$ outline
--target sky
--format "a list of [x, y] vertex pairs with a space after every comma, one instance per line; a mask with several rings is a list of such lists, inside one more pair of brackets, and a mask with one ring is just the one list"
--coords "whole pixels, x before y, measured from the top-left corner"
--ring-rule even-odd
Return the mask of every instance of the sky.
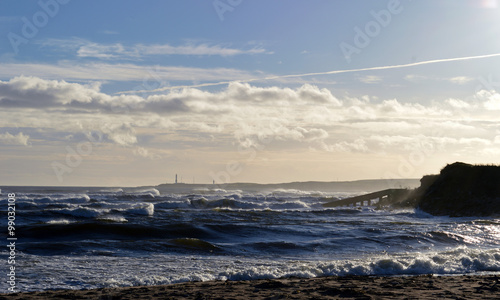
[[342, 181], [366, 179], [413, 178], [436, 173], [447, 164], [457, 161], [485, 164], [500, 164], [500, 0], [419, 0], [367, 0], [345, 1], [323, 0], [191, 0], [177, 1], [85, 0], [50, 0], [28, 1], [0, 0], [0, 185], [99, 186], [134, 186], [173, 183], [176, 173], [183, 183], [242, 182], [273, 183], [300, 181]]

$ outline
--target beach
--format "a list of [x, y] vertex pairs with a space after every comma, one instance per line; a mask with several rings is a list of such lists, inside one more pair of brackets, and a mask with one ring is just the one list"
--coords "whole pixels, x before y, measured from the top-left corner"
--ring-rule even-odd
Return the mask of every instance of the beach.
[[417, 276], [339, 276], [312, 278], [307, 279], [297, 278], [238, 281], [223, 281], [191, 282], [167, 285], [93, 289], [87, 290], [61, 290], [6, 294], [0, 295], [0, 299], [109, 299], [227, 299], [364, 299], [498, 299], [500, 295], [500, 275], [471, 275], [449, 276], [419, 275]]

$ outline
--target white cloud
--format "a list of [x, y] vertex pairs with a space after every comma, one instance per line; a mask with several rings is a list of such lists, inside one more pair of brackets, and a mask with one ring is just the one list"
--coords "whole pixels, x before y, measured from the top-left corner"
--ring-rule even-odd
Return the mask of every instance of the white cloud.
[[474, 78], [465, 76], [456, 76], [458, 77], [454, 77], [447, 79], [452, 83], [462, 85], [470, 82], [474, 80]]
[[143, 44], [134, 46], [134, 47], [140, 54], [147, 55], [196, 55], [203, 56], [208, 55], [231, 56], [247, 54], [265, 54], [270, 53], [264, 49], [260, 48], [254, 48], [246, 50], [239, 49], [233, 48], [229, 48], [218, 45], [199, 44], [195, 44], [179, 46], [172, 46], [167, 44], [161, 45], [141, 45]]
[[8, 132], [7, 132], [3, 134], [0, 134], [0, 144], [20, 145], [27, 146], [29, 145], [29, 136], [24, 134], [21, 132], [16, 135], [13, 135]]
[[[0, 63], [0, 78], [12, 78], [24, 74], [46, 79], [53, 79], [57, 80], [63, 78], [67, 80], [86, 81], [138, 81], [142, 83], [146, 80], [155, 84], [163, 84], [170, 81], [217, 81], [226, 80], [231, 81], [237, 79], [242, 80], [256, 77], [251, 73], [235, 69], [223, 68], [214, 68], [210, 69], [187, 67], [151, 66], [142, 66], [131, 64], [82, 63], [78, 63], [73, 61], [64, 61], [57, 64], [15, 63]], [[151, 90], [151, 88], [140, 85], [136, 91], [141, 90]]]
[[405, 80], [414, 83], [420, 83], [425, 81], [429, 81], [431, 80], [441, 82], [449, 82], [449, 83], [461, 85], [466, 84], [475, 80], [475, 78], [465, 76], [445, 77], [426, 76], [422, 75], [413, 74], [409, 74], [404, 77]]
[[404, 79], [413, 83], [420, 82], [428, 79], [428, 77], [420, 75], [413, 74], [409, 74], [404, 77]]
[[101, 44], [77, 38], [71, 39], [48, 39], [41, 42], [41, 46], [60, 49], [67, 51], [74, 51], [78, 57], [88, 57], [102, 59], [139, 59], [151, 55], [172, 55], [195, 56], [232, 56], [241, 55], [268, 54], [272, 53], [260, 47], [254, 47], [250, 49], [241, 49], [233, 48], [221, 45], [212, 45], [205, 43], [188, 43], [183, 45], [157, 44], [144, 44], [124, 45], [121, 43], [105, 44]]
[[323, 149], [327, 151], [334, 152], [369, 152], [369, 148], [367, 145], [366, 141], [360, 138], [353, 141], [343, 141], [336, 143], [332, 145], [323, 144]]
[[484, 139], [480, 138], [461, 138], [459, 139], [458, 140], [459, 145], [460, 144], [472, 146], [480, 146], [478, 147], [484, 146], [488, 146], [492, 144], [491, 140]]
[[104, 124], [100, 128], [101, 132], [107, 135], [108, 139], [109, 139], [119, 145], [124, 146], [129, 146], [137, 144], [137, 139], [134, 128], [129, 124], [123, 123], [125, 124]]
[[470, 104], [466, 102], [459, 99], [455, 99], [451, 98], [444, 101], [447, 103], [451, 106], [455, 108], [463, 109], [468, 108], [471, 106]]
[[[478, 93], [475, 105], [467, 106], [465, 101], [458, 99], [448, 99], [445, 104], [433, 104], [403, 103], [395, 99], [379, 100], [373, 97], [351, 98], [338, 98], [329, 90], [306, 84], [294, 89], [274, 86], [259, 87], [244, 83], [233, 82], [224, 89], [211, 91], [189, 88], [149, 96], [127, 95], [110, 95], [101, 91], [99, 84], [82, 84], [31, 77], [17, 77], [7, 81], [0, 81], [0, 125], [5, 133], [10, 126], [29, 128], [40, 128], [49, 135], [36, 138], [50, 144], [50, 136], [73, 137], [71, 141], [76, 142], [79, 136], [92, 132], [93, 136], [101, 136], [104, 142], [127, 148], [129, 152], [138, 157], [158, 158], [156, 149], [174, 144], [180, 149], [194, 147], [232, 147], [236, 146], [272, 149], [306, 149], [310, 148], [341, 152], [368, 153], [386, 152], [399, 153], [413, 149], [423, 142], [456, 151], [478, 149], [493, 145], [497, 131], [497, 111], [490, 110], [491, 101], [497, 99], [496, 93], [483, 91]], [[3, 140], [15, 141], [19, 144], [28, 145], [28, 136], [23, 134], [16, 136], [3, 134]], [[466, 108], [459, 115], [455, 114], [456, 108]]]
[[140, 157], [152, 159], [161, 159], [161, 156], [156, 154], [150, 153], [148, 149], [141, 147], [135, 147], [137, 148], [133, 149], [133, 154]]
[[382, 81], [382, 77], [373, 75], [368, 75], [360, 78], [360, 81], [364, 83], [371, 84], [380, 83]]
[[500, 94], [494, 91], [490, 91], [482, 90], [477, 93], [477, 97], [481, 100], [485, 101], [484, 102], [483, 104], [486, 109], [492, 111], [496, 111], [500, 110]]

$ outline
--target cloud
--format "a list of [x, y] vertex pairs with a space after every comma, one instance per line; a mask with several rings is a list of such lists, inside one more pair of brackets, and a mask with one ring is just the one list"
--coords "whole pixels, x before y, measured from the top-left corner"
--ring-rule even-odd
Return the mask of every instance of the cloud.
[[47, 47], [59, 49], [66, 51], [74, 51], [78, 57], [88, 58], [109, 59], [130, 59], [135, 60], [154, 55], [170, 55], [193, 56], [220, 56], [224, 57], [240, 55], [271, 54], [271, 52], [259, 47], [254, 47], [250, 49], [241, 49], [233, 48], [221, 45], [211, 45], [207, 43], [188, 43], [183, 45], [157, 44], [143, 44], [125, 45], [121, 43], [103, 44], [92, 42], [84, 39], [74, 38], [72, 39], [49, 39], [45, 40], [40, 43], [43, 47]]
[[172, 46], [167, 44], [161, 45], [158, 44], [154, 45], [141, 45], [143, 44], [134, 46], [134, 47], [138, 52], [144, 55], [185, 55], [208, 56], [226, 56], [261, 54], [266, 54], [271, 53], [262, 48], [254, 48], [246, 50], [231, 48], [224, 47], [219, 45], [211, 45], [205, 44], [176, 46]]
[[404, 79], [413, 83], [415, 83], [423, 81], [428, 79], [428, 77], [426, 76], [413, 74], [409, 74], [404, 77]]
[[137, 144], [138, 140], [135, 134], [135, 130], [131, 124], [127, 123], [116, 124], [110, 123], [103, 123], [99, 128], [100, 132], [106, 135], [108, 139], [121, 146], [131, 146]]
[[[12, 125], [21, 128], [38, 128], [47, 134], [36, 137], [45, 143], [65, 142], [64, 137], [73, 136], [76, 142], [80, 136], [98, 137], [101, 142], [124, 148], [137, 157], [159, 158], [152, 149], [160, 149], [174, 144], [180, 149], [221, 147], [225, 149], [237, 147], [274, 150], [311, 148], [326, 151], [364, 153], [399, 153], [409, 151], [423, 141], [435, 145], [444, 145], [450, 151], [478, 149], [482, 147], [490, 147], [498, 134], [498, 112], [497, 107], [500, 97], [495, 91], [479, 91], [471, 104], [460, 99], [449, 99], [443, 103], [422, 104], [401, 102], [396, 99], [379, 99], [375, 97], [339, 98], [329, 90], [308, 84], [293, 88], [253, 86], [247, 83], [235, 82], [220, 90], [208, 91], [192, 88], [173, 90], [163, 94], [143, 95], [109, 95], [100, 90], [100, 84], [84, 84], [22, 76], [0, 82], [0, 125], [5, 133]], [[2, 135], [2, 140], [29, 146], [29, 136], [22, 134], [15, 136], [7, 133]]]
[[484, 107], [488, 110], [491, 111], [496, 111], [500, 110], [500, 94], [494, 91], [481, 90], [476, 94], [476, 98], [483, 102]]
[[135, 156], [152, 159], [161, 159], [161, 156], [156, 154], [150, 153], [146, 148], [140, 147], [136, 147], [133, 151], [133, 153]]
[[455, 108], [463, 109], [471, 107], [472, 106], [468, 103], [459, 99], [455, 99], [451, 98], [444, 101], [449, 104], [451, 106]]
[[27, 146], [29, 145], [29, 136], [24, 134], [21, 132], [16, 135], [13, 135], [8, 132], [7, 132], [3, 134], [0, 134], [0, 144], [20, 145]]
[[436, 81], [443, 81], [448, 82], [453, 84], [462, 85], [466, 84], [475, 80], [475, 78], [466, 76], [457, 76], [449, 78], [449, 77], [442, 78], [440, 77], [430, 76], [426, 76], [413, 74], [409, 74], [404, 77], [405, 80], [414, 83], [419, 83], [425, 81], [431, 80]]
[[[364, 68], [352, 69], [336, 70], [323, 72], [307, 73], [298, 74], [278, 75], [256, 78], [238, 80], [238, 81], [247, 83], [254, 82], [265, 82], [273, 80], [279, 80], [293, 78], [309, 77], [323, 75], [332, 75], [350, 73], [361, 73], [367, 71], [389, 70], [407, 68], [424, 65], [471, 60], [484, 59], [500, 56], [500, 53], [493, 53], [495, 54], [490, 54], [474, 56], [442, 59], [431, 60], [406, 64], [381, 66]], [[176, 89], [193, 87], [191, 88], [224, 85], [230, 83], [227, 81], [221, 81], [219, 82], [207, 83], [188, 85], [163, 87], [153, 90], [153, 92], [158, 92]], [[411, 81], [419, 81], [423, 79], [427, 79], [427, 77], [420, 77], [417, 75], [407, 75], [404, 79]], [[459, 81], [463, 82], [465, 78], [460, 78]], [[131, 91], [124, 91], [121, 93], [128, 93]]]
[[82, 85], [74, 83], [68, 83], [64, 81], [49, 80], [45, 80], [35, 77], [26, 77], [22, 76], [14, 78], [7, 82], [0, 81], [0, 107], [16, 107], [39, 108], [46, 108], [72, 105], [76, 107], [80, 105], [84, 105], [91, 102], [103, 100], [106, 96], [100, 93], [96, 90], [97, 86]]
[[323, 144], [323, 149], [330, 152], [360, 152], [362, 153], [369, 152], [369, 147], [367, 146], [367, 142], [363, 139], [360, 138], [353, 141], [343, 141], [336, 143], [332, 145]]
[[382, 77], [373, 75], [367, 75], [369, 76], [364, 76], [359, 79], [361, 82], [369, 84], [373, 84], [378, 83], [382, 81]]
[[[137, 81], [142, 83], [128, 93], [154, 92], [154, 88], [158, 88], [158, 85], [162, 86], [169, 81], [216, 81], [225, 80], [232, 81], [236, 78], [244, 80], [244, 79], [256, 76], [248, 72], [235, 69], [223, 68], [211, 68], [211, 69], [187, 67], [151, 66], [142, 66], [131, 64], [82, 63], [70, 61], [64, 61], [57, 64], [15, 63], [6, 63], [0, 64], [0, 78], [12, 78], [24, 74], [28, 74], [35, 77], [58, 80], [62, 78], [66, 80], [85, 81]], [[145, 81], [154, 83], [151, 86], [144, 86]]]
[[459, 76], [457, 77], [453, 77], [449, 79], [448, 80], [452, 83], [461, 85], [464, 84], [474, 81], [475, 79], [471, 77], [463, 76]]

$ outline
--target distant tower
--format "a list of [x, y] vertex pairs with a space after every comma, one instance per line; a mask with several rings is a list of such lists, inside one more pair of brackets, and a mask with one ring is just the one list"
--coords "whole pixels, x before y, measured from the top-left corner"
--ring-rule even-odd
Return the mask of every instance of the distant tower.
[[177, 174], [175, 176], [175, 184], [177, 184], [178, 183]]

